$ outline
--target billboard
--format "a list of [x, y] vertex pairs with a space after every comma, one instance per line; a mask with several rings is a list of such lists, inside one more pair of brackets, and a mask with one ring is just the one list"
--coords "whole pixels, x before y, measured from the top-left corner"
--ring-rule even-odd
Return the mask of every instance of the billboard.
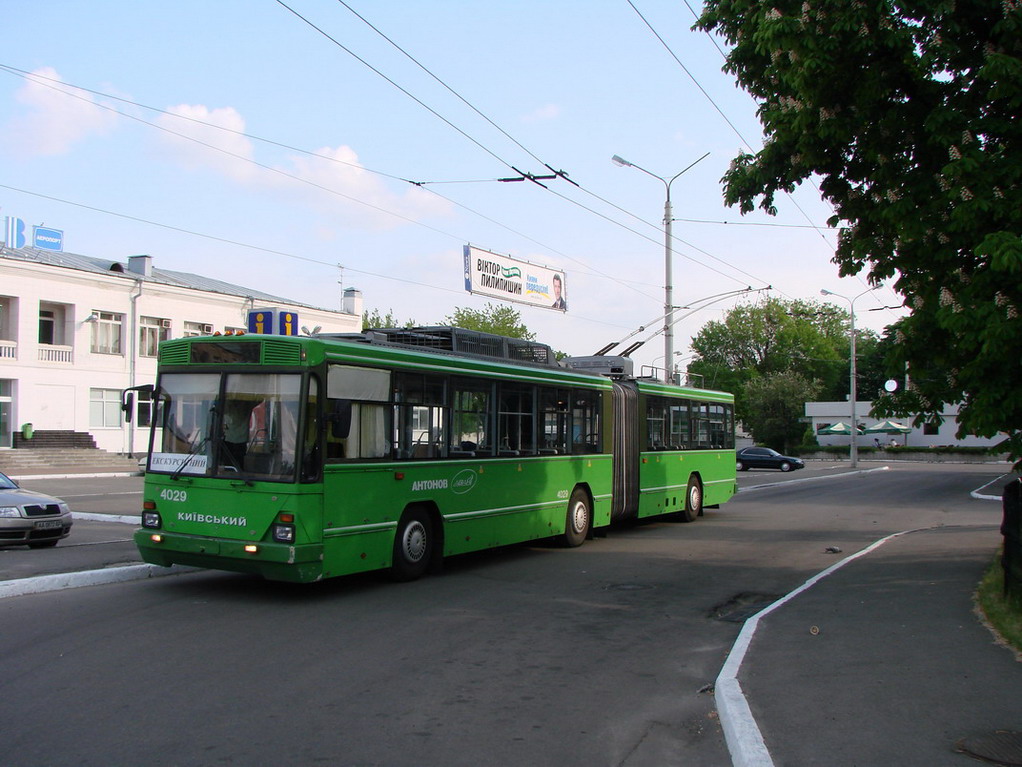
[[567, 308], [566, 280], [564, 272], [552, 269], [466, 245], [464, 249], [464, 270], [465, 288], [469, 293], [565, 312]]

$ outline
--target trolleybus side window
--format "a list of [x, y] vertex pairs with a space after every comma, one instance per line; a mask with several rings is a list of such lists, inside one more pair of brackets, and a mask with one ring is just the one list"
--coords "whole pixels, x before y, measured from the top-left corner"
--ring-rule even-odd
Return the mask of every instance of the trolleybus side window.
[[667, 400], [657, 397], [649, 397], [647, 401], [647, 412], [646, 416], [647, 428], [647, 450], [667, 450], [669, 439], [668, 429], [669, 429]]
[[397, 447], [397, 457], [403, 459], [429, 459], [443, 457], [446, 443], [444, 431], [446, 418], [444, 406], [445, 382], [442, 377], [408, 373], [394, 373], [395, 443]]
[[670, 443], [673, 449], [686, 449], [691, 446], [690, 429], [690, 402], [683, 400], [679, 401], [670, 400]]
[[600, 419], [601, 394], [595, 391], [583, 390], [572, 391], [572, 452], [576, 454], [597, 453], [601, 448]]
[[534, 455], [536, 451], [535, 428], [535, 387], [519, 384], [500, 384], [498, 416], [498, 455], [507, 456]]
[[327, 385], [328, 411], [332, 425], [327, 432], [327, 461], [389, 458], [391, 453], [390, 434], [391, 409], [389, 405], [391, 372], [383, 370], [337, 365], [331, 365], [328, 370]]
[[452, 384], [453, 391], [452, 402], [452, 421], [450, 434], [449, 455], [453, 457], [481, 457], [493, 455], [492, 423], [491, 414], [492, 384], [468, 379], [453, 379]]
[[701, 449], [706, 449], [712, 446], [710, 432], [709, 405], [705, 403], [693, 403], [692, 408], [693, 430], [694, 446]]
[[731, 408], [723, 404], [712, 403], [708, 405], [709, 437], [711, 445], [715, 448], [734, 448], [734, 441], [733, 415]]
[[542, 425], [542, 441], [539, 451], [543, 455], [569, 454], [571, 446], [570, 441], [571, 427], [570, 392], [564, 389], [542, 388], [540, 392], [540, 414]]

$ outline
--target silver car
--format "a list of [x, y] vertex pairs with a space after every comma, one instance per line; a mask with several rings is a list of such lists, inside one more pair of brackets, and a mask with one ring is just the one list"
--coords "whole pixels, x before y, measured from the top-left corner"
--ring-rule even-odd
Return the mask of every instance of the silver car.
[[72, 515], [66, 503], [58, 498], [20, 488], [17, 483], [0, 472], [0, 546], [26, 545], [32, 548], [54, 547], [59, 540], [68, 536], [72, 525]]

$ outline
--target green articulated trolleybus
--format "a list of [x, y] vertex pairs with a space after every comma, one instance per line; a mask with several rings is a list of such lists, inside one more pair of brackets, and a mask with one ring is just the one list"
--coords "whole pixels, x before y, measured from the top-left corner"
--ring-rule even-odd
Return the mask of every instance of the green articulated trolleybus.
[[134, 537], [145, 562], [166, 566], [178, 564], [258, 574], [273, 580], [300, 582], [386, 568], [399, 580], [415, 579], [438, 565], [443, 557], [531, 540], [556, 538], [573, 547], [616, 521], [670, 514], [688, 522], [732, 497], [736, 488], [733, 397], [728, 393], [676, 386], [632, 375], [630, 358], [586, 357], [558, 361], [547, 345], [448, 327], [435, 327], [293, 337], [262, 335], [189, 337], [161, 343], [156, 384], [125, 390], [124, 410], [145, 413], [151, 432], [140, 528]]

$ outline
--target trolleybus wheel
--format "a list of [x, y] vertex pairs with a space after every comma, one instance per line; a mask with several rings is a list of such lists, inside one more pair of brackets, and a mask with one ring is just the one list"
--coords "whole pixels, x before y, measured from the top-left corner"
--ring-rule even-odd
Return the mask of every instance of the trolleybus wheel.
[[565, 546], [570, 547], [576, 547], [581, 545], [587, 537], [591, 528], [592, 516], [588, 496], [584, 490], [577, 488], [573, 492], [570, 498], [566, 518], [565, 532], [562, 539]]
[[406, 511], [399, 522], [394, 542], [391, 575], [395, 581], [412, 581], [424, 575], [429, 567], [433, 548], [433, 526], [430, 517], [423, 509], [412, 509]]
[[701, 482], [694, 474], [689, 480], [686, 492], [686, 497], [685, 508], [681, 515], [682, 520], [686, 522], [691, 522], [696, 520], [703, 512], [703, 490]]

